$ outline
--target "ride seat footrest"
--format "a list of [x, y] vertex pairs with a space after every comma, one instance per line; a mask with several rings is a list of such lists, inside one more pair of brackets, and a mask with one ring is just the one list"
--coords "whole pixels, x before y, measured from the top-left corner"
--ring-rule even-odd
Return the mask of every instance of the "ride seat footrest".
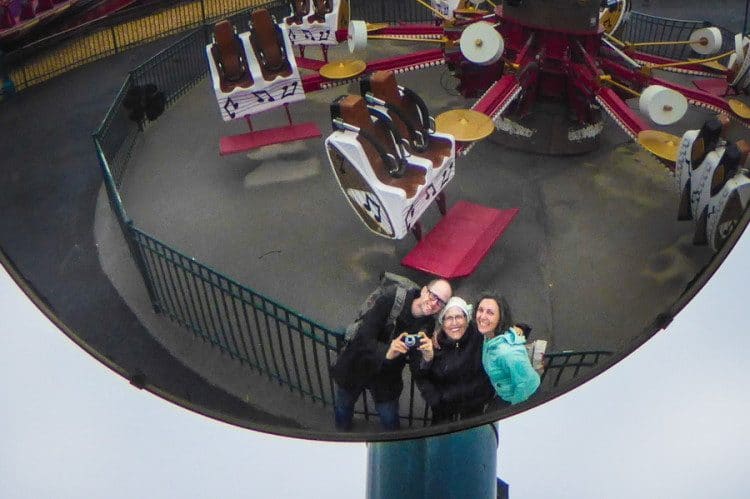
[[518, 212], [518, 208], [500, 210], [464, 201], [458, 201], [436, 225], [401, 261], [402, 265], [447, 279], [468, 276], [473, 272], [496, 241], [508, 227]]
[[731, 94], [735, 94], [734, 89], [730, 89], [729, 85], [726, 79], [711, 78], [707, 79], [693, 80], [692, 82], [694, 86], [703, 91], [721, 97]]
[[301, 57], [297, 57], [296, 62], [298, 67], [301, 68], [313, 71], [319, 71], [327, 62]]
[[322, 133], [315, 123], [309, 122], [305, 123], [285, 126], [274, 128], [248, 132], [241, 134], [230, 136], [225, 136], [220, 139], [220, 155], [226, 155], [240, 153], [266, 146], [275, 144], [295, 141], [322, 137]]

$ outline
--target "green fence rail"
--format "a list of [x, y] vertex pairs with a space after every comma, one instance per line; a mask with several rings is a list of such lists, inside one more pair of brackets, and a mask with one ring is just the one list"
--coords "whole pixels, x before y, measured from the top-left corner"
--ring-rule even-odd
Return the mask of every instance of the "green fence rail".
[[132, 235], [145, 263], [147, 281], [153, 283], [157, 308], [201, 339], [225, 352], [231, 357], [304, 397], [325, 405], [333, 402], [333, 385], [327, 370], [341, 346], [341, 335], [211, 269], [162, 243], [136, 228], [131, 228]]
[[598, 364], [602, 357], [610, 357], [613, 353], [609, 351], [597, 350], [593, 351], [567, 351], [544, 354], [545, 364], [545, 368], [541, 376], [541, 381], [547, 386], [555, 387], [578, 376], [582, 369], [588, 369], [592, 368]]
[[[311, 320], [284, 305], [265, 296], [182, 253], [140, 229], [129, 218], [119, 191], [134, 148], [149, 127], [147, 119], [135, 120], [124, 104], [129, 92], [136, 87], [154, 85], [164, 94], [167, 109], [182, 95], [199, 82], [208, 72], [205, 57], [205, 45], [209, 39], [211, 26], [203, 26], [190, 32], [130, 72], [93, 137], [109, 202], [116, 216], [131, 255], [141, 274], [154, 311], [164, 315], [207, 344], [304, 399], [327, 406], [333, 403], [333, 382], [329, 371], [344, 343], [343, 335]], [[405, 389], [400, 399], [401, 419], [409, 426], [430, 424], [430, 411], [406, 369]], [[576, 351], [549, 355], [547, 372], [560, 371], [553, 381], [555, 387], [563, 379], [562, 372], [593, 367], [598, 361], [575, 362]], [[376, 415], [371, 398], [362, 396], [354, 411], [367, 420]], [[286, 3], [274, 1], [267, 6], [279, 17], [286, 13]], [[240, 27], [249, 20], [249, 11], [239, 13], [231, 19]], [[416, 20], [424, 20], [415, 13]]]

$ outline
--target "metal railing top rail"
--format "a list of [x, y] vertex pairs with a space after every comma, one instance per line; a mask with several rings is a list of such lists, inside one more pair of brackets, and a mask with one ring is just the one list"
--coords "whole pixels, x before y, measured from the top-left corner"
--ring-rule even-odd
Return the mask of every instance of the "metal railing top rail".
[[[318, 329], [336, 337], [339, 337], [343, 339], [344, 333], [340, 331], [334, 331], [288, 306], [284, 305], [265, 295], [237, 282], [233, 279], [203, 263], [199, 262], [194, 258], [190, 257], [137, 228], [133, 226], [133, 230], [146, 239], [170, 250], [178, 257], [195, 262], [219, 278], [231, 283], [242, 290], [271, 304], [282, 312], [290, 314], [300, 318], [312, 327], [308, 330], [299, 329], [300, 333], [328, 348], [333, 351], [337, 350], [337, 345], [332, 345], [323, 339], [317, 336], [313, 333], [313, 329]], [[270, 313], [266, 310], [254, 305], [254, 308], [267, 314]], [[275, 312], [271, 315], [278, 319], [283, 319]]]
[[274, 301], [226, 277], [194, 259], [186, 256], [131, 225], [126, 229], [143, 264], [144, 278], [153, 287], [152, 303], [156, 310], [231, 358], [249, 366], [260, 374], [315, 402], [320, 402], [325, 406], [333, 401], [334, 387], [329, 372], [329, 367], [340, 347], [341, 333], [334, 332]]
[[106, 157], [99, 142], [95, 136], [94, 138], [94, 143], [103, 177], [103, 181], [106, 188], [110, 200], [110, 204], [115, 212], [118, 221], [126, 223], [131, 221], [128, 216], [118, 190], [115, 180], [107, 163]]
[[100, 125], [92, 135], [97, 148], [101, 150], [107, 171], [111, 174], [115, 182], [115, 186], [120, 187], [133, 148], [136, 142], [138, 134], [142, 128], [142, 123], [138, 123], [132, 120], [129, 115], [129, 110], [125, 108], [124, 103], [127, 96], [133, 85], [132, 75], [128, 74]]
[[200, 81], [209, 71], [206, 63], [204, 50], [207, 34], [207, 27], [205, 25], [191, 31], [172, 44], [145, 61], [130, 72], [135, 85], [155, 84], [159, 91], [164, 92], [167, 107], [188, 90]]
[[128, 74], [123, 82], [114, 99], [108, 108], [104, 116], [99, 125], [92, 134], [95, 139], [101, 139], [107, 132], [118, 109], [122, 103], [126, 89], [129, 87], [131, 78], [130, 74]]

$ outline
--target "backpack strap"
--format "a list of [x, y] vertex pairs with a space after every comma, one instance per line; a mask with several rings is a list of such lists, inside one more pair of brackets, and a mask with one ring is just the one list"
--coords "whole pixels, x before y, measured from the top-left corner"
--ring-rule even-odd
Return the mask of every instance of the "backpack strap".
[[396, 286], [396, 291], [393, 305], [389, 314], [387, 326], [392, 328], [390, 336], [395, 338], [395, 331], [396, 321], [398, 317], [403, 309], [407, 292], [408, 290], [401, 286]]

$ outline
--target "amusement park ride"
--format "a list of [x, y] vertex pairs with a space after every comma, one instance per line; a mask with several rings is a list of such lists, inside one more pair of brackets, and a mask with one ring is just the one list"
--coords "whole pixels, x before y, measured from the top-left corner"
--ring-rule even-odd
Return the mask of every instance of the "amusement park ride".
[[[443, 190], [456, 173], [456, 160], [470, 152], [473, 143], [497, 131], [511, 146], [555, 154], [576, 154], [596, 148], [605, 113], [626, 133], [673, 170], [680, 195], [679, 218], [696, 220], [695, 243], [718, 249], [738, 222], [750, 198], [750, 184], [746, 162], [750, 146], [747, 142], [729, 143], [723, 138], [732, 122], [750, 127], [750, 108], [736, 97], [750, 90], [750, 38], [736, 34], [733, 51], [719, 54], [723, 34], [714, 26], [695, 30], [687, 40], [646, 42], [620, 40], [614, 35], [629, 13], [629, 1], [559, 0], [508, 0], [499, 6], [491, 2], [459, 0], [416, 0], [434, 14], [434, 23], [388, 25], [351, 21], [348, 0], [293, 0], [291, 14], [276, 24], [266, 10], [253, 12], [250, 31], [238, 34], [228, 20], [216, 24], [214, 40], [206, 48], [218, 105], [224, 120], [246, 119], [252, 131], [221, 139], [220, 154], [244, 152], [268, 145], [322, 136], [315, 123], [293, 124], [288, 105], [305, 99], [306, 93], [360, 80], [361, 95], [342, 96], [331, 103], [332, 132], [324, 142], [333, 173], [349, 204], [368, 229], [382, 237], [399, 240], [412, 231], [419, 243], [401, 263], [443, 277], [468, 276], [516, 215], [517, 210], [498, 210], [458, 201], [448, 212]], [[457, 89], [464, 98], [477, 98], [470, 109], [451, 110], [434, 118], [416, 91], [398, 85], [393, 74], [445, 63], [458, 82]], [[351, 53], [366, 47], [368, 40], [414, 41], [438, 44], [438, 48], [367, 62], [354, 59], [328, 62], [328, 46], [346, 41]], [[690, 103], [719, 114], [700, 129], [686, 132], [682, 138], [652, 128], [678, 123]], [[543, 102], [556, 102], [572, 117], [568, 129], [551, 137], [545, 126]], [[250, 116], [283, 106], [290, 124], [279, 128], [253, 131]], [[696, 56], [688, 60], [675, 60], [646, 53], [641, 46], [688, 44]], [[419, 218], [434, 199], [444, 217], [423, 239]], [[667, 71], [703, 78], [684, 85], [661, 76]], [[322, 47], [323, 62], [304, 57], [305, 49], [314, 44]], [[638, 97], [637, 113], [626, 101]], [[462, 248], [455, 247], [456, 239], [466, 242]], [[314, 72], [301, 77], [299, 68]]]
[[60, 30], [60, 25], [59, 21], [63, 22], [64, 29], [70, 29], [84, 23], [105, 17], [133, 4], [138, 0], [0, 0], [0, 44], [7, 50], [6, 44], [27, 43], [43, 34], [50, 24], [54, 21]]
[[0, 41], [5, 41], [21, 35], [38, 25], [53, 19], [63, 14], [75, 4], [77, 0], [41, 0], [20, 2], [16, 2], [12, 0], [0, 0]]

